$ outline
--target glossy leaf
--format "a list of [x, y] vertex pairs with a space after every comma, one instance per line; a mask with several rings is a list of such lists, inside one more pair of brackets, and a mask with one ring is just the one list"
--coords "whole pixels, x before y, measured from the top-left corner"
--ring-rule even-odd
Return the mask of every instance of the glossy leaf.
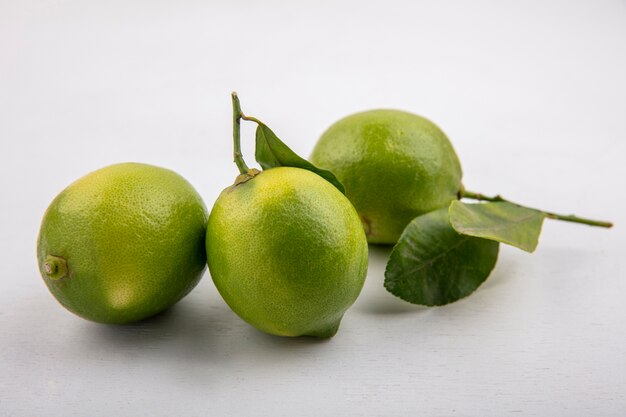
[[499, 244], [495, 241], [459, 234], [449, 224], [447, 207], [415, 218], [406, 228], [391, 253], [385, 272], [385, 288], [393, 294], [411, 303], [431, 306], [444, 305], [458, 300], [471, 294], [485, 281], [494, 267], [497, 259]]
[[285, 143], [281, 141], [269, 127], [262, 123], [258, 123], [256, 134], [256, 143], [255, 158], [264, 170], [270, 168], [282, 166], [302, 168], [313, 172], [319, 175], [328, 181], [345, 194], [345, 189], [339, 180], [329, 171], [318, 168], [292, 151]]
[[453, 228], [461, 234], [489, 239], [508, 244], [529, 252], [533, 252], [537, 246], [545, 214], [537, 210], [527, 208], [506, 202], [495, 202], [472, 204], [463, 203], [459, 201], [453, 201], [449, 209], [450, 222]]

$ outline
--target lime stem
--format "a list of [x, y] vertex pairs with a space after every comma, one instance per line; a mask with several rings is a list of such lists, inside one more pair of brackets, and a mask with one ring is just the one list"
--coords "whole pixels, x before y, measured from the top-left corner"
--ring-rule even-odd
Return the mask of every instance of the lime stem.
[[[600, 221], [583, 218], [573, 215], [563, 215], [545, 211], [536, 209], [532, 209], [534, 210], [542, 212], [547, 218], [564, 221], [583, 224], [600, 227], [611, 228], [613, 223], [605, 221]], [[462, 190], [460, 194], [461, 198], [467, 198], [481, 201], [498, 202], [507, 202], [520, 207], [526, 207], [506, 199], [499, 195], [493, 196], [488, 196], [478, 193], [465, 190]]]
[[241, 151], [240, 138], [240, 125], [241, 125], [240, 121], [243, 115], [241, 109], [239, 100], [236, 92], [232, 92], [231, 97], [232, 97], [233, 115], [233, 140], [234, 150], [233, 154], [235, 163], [241, 174], [248, 174], [249, 169], [244, 160], [243, 155]]

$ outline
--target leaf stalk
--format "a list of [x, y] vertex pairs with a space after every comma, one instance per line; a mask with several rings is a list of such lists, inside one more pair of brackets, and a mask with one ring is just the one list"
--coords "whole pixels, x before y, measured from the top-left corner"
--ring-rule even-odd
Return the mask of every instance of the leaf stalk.
[[249, 172], [249, 168], [243, 159], [243, 155], [241, 151], [240, 138], [241, 135], [240, 130], [241, 123], [240, 121], [243, 116], [241, 108], [239, 99], [236, 92], [232, 92], [231, 97], [232, 97], [233, 117], [233, 151], [234, 161], [241, 175], [245, 175]]

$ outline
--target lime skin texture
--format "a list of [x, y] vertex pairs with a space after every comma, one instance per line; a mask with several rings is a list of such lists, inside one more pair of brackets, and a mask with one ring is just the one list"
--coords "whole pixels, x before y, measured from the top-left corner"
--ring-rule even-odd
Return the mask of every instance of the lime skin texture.
[[372, 110], [351, 115], [336, 122], [322, 134], [313, 151], [310, 160], [315, 165], [333, 172], [345, 187], [347, 196], [353, 204], [360, 216], [369, 242], [377, 244], [394, 244], [410, 221], [420, 215], [448, 205], [453, 199], [457, 199], [462, 187], [462, 172], [459, 160], [448, 138], [433, 122], [414, 114], [397, 110]]
[[366, 239], [357, 213], [346, 197], [331, 184], [316, 174], [304, 169], [288, 167], [277, 167], [262, 172], [245, 182], [228, 187], [221, 193], [212, 210], [208, 221], [206, 243], [209, 269], [216, 287], [228, 305], [244, 320], [258, 329], [274, 335], [331, 337], [336, 333], [344, 313], [354, 302], [362, 289], [367, 271], [368, 251]]
[[166, 309], [178, 301], [194, 288], [203, 274], [206, 264], [204, 241], [208, 213], [200, 196], [186, 180], [174, 172], [160, 167], [136, 163], [123, 163], [106, 167], [84, 176], [63, 190], [53, 201], [45, 213], [39, 233], [37, 254], [40, 272], [50, 291], [62, 305], [72, 312], [86, 319], [103, 323], [129, 323], [149, 317]]

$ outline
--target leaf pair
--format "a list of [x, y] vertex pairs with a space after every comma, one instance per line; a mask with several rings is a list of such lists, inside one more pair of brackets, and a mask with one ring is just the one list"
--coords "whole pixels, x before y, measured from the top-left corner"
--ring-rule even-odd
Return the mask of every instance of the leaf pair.
[[339, 180], [329, 171], [318, 168], [292, 151], [287, 145], [278, 138], [272, 130], [263, 123], [255, 120], [258, 124], [256, 132], [255, 157], [257, 161], [263, 169], [284, 166], [302, 168], [313, 172], [319, 175], [328, 181], [345, 194], [345, 189]]
[[391, 293], [411, 303], [432, 306], [448, 304], [467, 296], [477, 289], [487, 278], [495, 266], [499, 248], [499, 242], [508, 244], [530, 252], [536, 249], [545, 213], [506, 202], [471, 204], [453, 201], [449, 208], [443, 208], [415, 218], [406, 228], [390, 255], [385, 273], [385, 287]]

